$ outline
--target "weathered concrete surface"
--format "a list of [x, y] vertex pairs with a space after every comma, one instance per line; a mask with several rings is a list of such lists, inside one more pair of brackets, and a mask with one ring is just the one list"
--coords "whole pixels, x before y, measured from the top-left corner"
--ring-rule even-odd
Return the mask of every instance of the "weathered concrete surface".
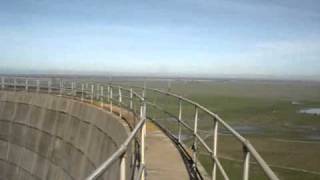
[[146, 176], [148, 180], [185, 180], [190, 179], [186, 167], [182, 158], [180, 154], [171, 140], [157, 127], [153, 123], [149, 122], [147, 125], [146, 148], [146, 158], [147, 176]]
[[[92, 105], [69, 99], [52, 95], [17, 92], [0, 92], [0, 179], [6, 180], [15, 179], [21, 179], [25, 180], [32, 179], [57, 179], [61, 180], [78, 179], [82, 179], [90, 173], [96, 167], [109, 157], [127, 137], [129, 132], [128, 127], [116, 116], [102, 109], [100, 109]], [[119, 179], [118, 162], [104, 175], [104, 179]], [[128, 163], [127, 168], [127, 172], [131, 171]]]

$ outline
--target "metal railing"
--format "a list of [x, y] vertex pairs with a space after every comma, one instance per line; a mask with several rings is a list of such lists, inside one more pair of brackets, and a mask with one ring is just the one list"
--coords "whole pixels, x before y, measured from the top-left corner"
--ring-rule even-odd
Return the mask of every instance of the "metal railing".
[[[197, 155], [198, 151], [197, 147], [200, 143], [206, 152], [210, 154], [210, 157], [213, 162], [212, 166], [212, 170], [210, 176], [212, 180], [217, 180], [217, 170], [220, 172], [223, 179], [229, 180], [230, 179], [227, 173], [219, 159], [217, 154], [218, 144], [218, 126], [221, 125], [242, 144], [243, 155], [243, 165], [242, 180], [248, 180], [250, 175], [249, 171], [251, 163], [250, 164], [250, 160], [252, 156], [264, 173], [269, 180], [277, 180], [279, 179], [269, 166], [252, 145], [249, 140], [248, 140], [242, 136], [221, 118], [216, 114], [212, 112], [205, 107], [189, 99], [173, 93], [166, 91], [158, 89], [141, 87], [139, 86], [129, 86], [138, 89], [135, 91], [141, 90], [145, 96], [145, 99], [148, 105], [148, 110], [152, 107], [164, 112], [177, 121], [177, 136], [174, 132], [170, 131], [168, 127], [161, 127], [174, 138], [179, 145], [187, 151], [191, 149], [192, 153], [192, 162], [196, 173], [199, 173], [198, 169]], [[210, 117], [213, 123], [213, 127], [212, 131], [213, 137], [212, 141], [212, 146], [210, 147], [203, 137], [202, 138], [198, 132], [199, 118], [199, 112], [200, 110], [206, 114]], [[164, 107], [159, 106], [157, 103], [152, 103], [154, 94], [149, 96], [148, 97], [149, 92], [155, 93], [159, 94], [163, 96], [169, 96], [176, 99], [178, 109], [177, 114], [174, 114]], [[184, 121], [183, 117], [183, 102], [194, 107], [194, 112], [193, 127]], [[181, 139], [182, 135], [182, 127], [191, 132], [194, 138], [193, 139], [191, 148], [188, 148]], [[160, 124], [156, 122], [158, 118], [152, 118], [152, 114], [148, 118], [153, 120], [161, 126]], [[198, 174], [201, 180], [203, 178], [202, 174]]]
[[[146, 124], [146, 104], [143, 97], [131, 89], [127, 89], [119, 86], [114, 86], [110, 84], [107, 85], [91, 83], [80, 83], [73, 81], [72, 82], [61, 79], [39, 78], [11, 77], [1, 77], [1, 85], [0, 83], [1, 90], [20, 91], [42, 93], [54, 94], [67, 97], [94, 104], [102, 108], [106, 108], [105, 104], [107, 103], [110, 111], [118, 114], [120, 118], [123, 118], [123, 109], [131, 113], [131, 118], [134, 118], [134, 123], [129, 124], [132, 130], [128, 137], [113, 154], [86, 178], [86, 180], [93, 180], [98, 179], [114, 164], [120, 159], [119, 168], [119, 179], [124, 180], [128, 179], [141, 180], [145, 180], [145, 146]], [[126, 168], [127, 153], [137, 153], [131, 163], [134, 164], [133, 171], [127, 178]], [[134, 143], [132, 152], [128, 152], [131, 143]], [[130, 104], [123, 104], [125, 97]], [[114, 89], [119, 92], [115, 95], [113, 93]], [[137, 117], [139, 118], [139, 122], [135, 122]], [[123, 95], [125, 92], [127, 96]]]
[[[125, 174], [125, 154], [128, 148], [129, 143], [135, 139], [140, 132], [141, 141], [140, 148], [140, 157], [139, 161], [141, 165], [135, 170], [137, 179], [144, 179], [144, 139], [146, 131], [145, 123], [147, 118], [152, 120], [160, 126], [167, 133], [172, 137], [175, 141], [191, 158], [191, 168], [197, 175], [194, 179], [205, 179], [204, 174], [199, 171], [200, 164], [198, 158], [200, 145], [209, 155], [212, 162], [210, 175], [210, 179], [216, 180], [218, 171], [223, 179], [229, 180], [229, 176], [222, 164], [218, 155], [218, 139], [220, 125], [233, 136], [237, 141], [241, 143], [243, 152], [242, 179], [248, 180], [250, 175], [251, 158], [253, 158], [264, 173], [266, 177], [272, 180], [278, 180], [278, 178], [268, 165], [248, 140], [242, 136], [216, 114], [205, 107], [189, 99], [173, 93], [161, 90], [136, 86], [130, 86], [122, 84], [106, 83], [95, 83], [84, 81], [77, 82], [73, 80], [60, 80], [57, 89], [52, 80], [41, 80], [47, 82], [45, 87], [41, 86], [41, 83], [39, 79], [22, 78], [25, 82], [23, 86], [26, 92], [31, 87], [39, 93], [44, 88], [48, 93], [57, 92], [62, 95], [80, 96], [81, 100], [87, 99], [92, 103], [98, 99], [102, 106], [105, 102], [109, 104], [110, 111], [113, 112], [114, 104], [116, 102], [119, 109], [118, 115], [122, 118], [122, 110], [126, 109], [129, 110], [134, 110], [134, 96], [140, 101], [140, 121], [134, 127], [129, 137], [112, 156], [90, 175], [87, 179], [95, 179], [108, 169], [117, 159], [121, 159], [120, 168], [120, 180], [126, 179]], [[200, 111], [209, 117], [212, 122], [212, 141], [210, 146], [206, 139], [201, 136], [199, 126], [199, 115]], [[158, 122], [161, 117], [157, 117], [156, 111], [164, 113], [177, 122], [176, 133], [169, 129], [173, 127], [165, 126]], [[1, 89], [11, 88], [15, 90], [21, 89], [21, 85], [16, 80], [20, 78], [11, 78], [11, 83], [3, 77], [1, 79]], [[155, 94], [165, 97], [173, 98], [176, 103], [175, 107], [171, 107], [172, 103], [161, 106], [155, 102]], [[185, 106], [190, 106], [194, 109], [193, 119], [191, 124], [183, 118], [184, 112], [183, 110]], [[189, 147], [183, 142], [182, 137], [183, 134], [182, 129], [184, 129], [192, 134], [191, 147]], [[36, 81], [36, 86], [28, 86], [28, 81]], [[123, 103], [123, 97], [127, 97], [129, 100], [128, 104]], [[123, 92], [128, 92], [127, 96], [122, 96]], [[177, 109], [176, 114], [170, 109]], [[148, 106], [148, 111], [146, 111], [146, 103]], [[115, 97], [115, 90], [118, 91]]]

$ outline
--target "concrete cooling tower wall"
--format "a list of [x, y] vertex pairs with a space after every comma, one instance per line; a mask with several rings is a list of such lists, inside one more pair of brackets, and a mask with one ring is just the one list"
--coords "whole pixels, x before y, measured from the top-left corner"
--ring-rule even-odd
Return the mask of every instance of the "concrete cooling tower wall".
[[[17, 92], [0, 92], [0, 179], [7, 180], [15, 179], [32, 180], [39, 179], [72, 180], [83, 179], [112, 154], [125, 140], [128, 137], [129, 129], [126, 124], [116, 116], [95, 106], [70, 99], [53, 95], [29, 93]], [[101, 179], [118, 179], [119, 175], [119, 162], [116, 162], [103, 176]], [[129, 164], [126, 173], [131, 171]], [[127, 157], [131, 159], [130, 152]]]

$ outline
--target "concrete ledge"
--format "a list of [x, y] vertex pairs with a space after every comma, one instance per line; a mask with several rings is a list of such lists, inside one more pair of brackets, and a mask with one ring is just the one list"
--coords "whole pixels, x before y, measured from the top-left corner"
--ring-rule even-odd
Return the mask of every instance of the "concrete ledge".
[[[129, 133], [129, 129], [125, 123], [116, 116], [106, 111], [95, 106], [70, 99], [53, 95], [18, 92], [10, 92], [0, 91], [0, 179], [28, 179], [83, 179], [113, 153], [127, 137]], [[104, 174], [104, 179], [114, 179], [118, 178], [118, 161], [108, 172]], [[127, 172], [131, 171], [129, 164]], [[128, 154], [128, 160], [132, 157]]]

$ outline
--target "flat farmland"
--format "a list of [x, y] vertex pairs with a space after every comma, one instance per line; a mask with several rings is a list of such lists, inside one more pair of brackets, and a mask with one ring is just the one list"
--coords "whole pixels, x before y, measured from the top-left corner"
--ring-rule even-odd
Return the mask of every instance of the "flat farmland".
[[[320, 116], [316, 114], [312, 114], [300, 113], [300, 110], [311, 108], [320, 108], [320, 82], [307, 81], [254, 80], [236, 80], [221, 79], [217, 80], [172, 80], [168, 81], [160, 80], [146, 80], [147, 87], [156, 88], [173, 92], [182, 95], [191, 99], [206, 107], [217, 114], [250, 141], [281, 179], [320, 179]], [[219, 132], [218, 153], [226, 170], [235, 178], [240, 178], [243, 156], [241, 149], [241, 144], [236, 141], [233, 137], [221, 128]], [[150, 101], [161, 105], [173, 114], [177, 115], [178, 111], [178, 104], [176, 99], [157, 94], [147, 91], [146, 95]], [[207, 139], [207, 143], [211, 144], [210, 131], [212, 128], [212, 121], [207, 115], [199, 113], [199, 129]], [[177, 133], [177, 123], [176, 123], [155, 111], [153, 116], [166, 126], [171, 128], [172, 132]], [[194, 113], [194, 108], [183, 103], [183, 119], [192, 127]], [[266, 179], [252, 160], [253, 164], [251, 174], [253, 179]], [[204, 151], [198, 155], [205, 168], [210, 172], [210, 160]], [[123, 83], [134, 85], [143, 86], [143, 81], [132, 81], [122, 82]], [[191, 145], [191, 139], [185, 138], [185, 143]], [[186, 132], [185, 137], [192, 136]]]

